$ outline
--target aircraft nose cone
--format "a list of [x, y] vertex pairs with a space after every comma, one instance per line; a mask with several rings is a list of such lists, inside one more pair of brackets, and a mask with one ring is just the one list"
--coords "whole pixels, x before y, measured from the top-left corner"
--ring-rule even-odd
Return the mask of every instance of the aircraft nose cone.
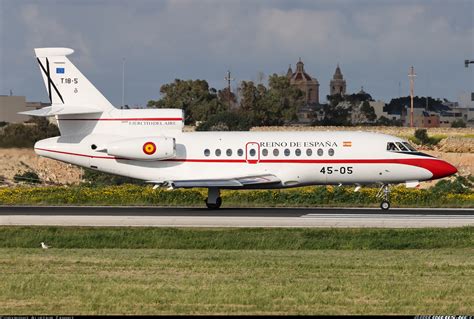
[[447, 162], [442, 160], [438, 160], [434, 165], [430, 165], [428, 169], [432, 172], [433, 176], [432, 179], [437, 179], [453, 175], [454, 174], [458, 171], [456, 167]]

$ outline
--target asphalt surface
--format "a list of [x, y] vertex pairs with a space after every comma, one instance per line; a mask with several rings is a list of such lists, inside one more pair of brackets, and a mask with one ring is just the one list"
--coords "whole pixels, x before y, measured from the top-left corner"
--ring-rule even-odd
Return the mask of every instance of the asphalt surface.
[[55, 206], [51, 207], [13, 206], [0, 206], [0, 225], [47, 225], [70, 226], [134, 226], [175, 227], [374, 227], [397, 228], [448, 227], [474, 226], [474, 209], [391, 209], [387, 212], [379, 209], [355, 208], [223, 208], [216, 210], [209, 210], [205, 208], [172, 208], [150, 207], [87, 207]]

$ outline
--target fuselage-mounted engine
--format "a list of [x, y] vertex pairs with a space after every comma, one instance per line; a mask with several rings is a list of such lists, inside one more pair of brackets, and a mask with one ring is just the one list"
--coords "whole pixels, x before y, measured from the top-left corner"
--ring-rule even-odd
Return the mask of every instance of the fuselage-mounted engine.
[[142, 137], [127, 139], [110, 143], [107, 147], [107, 154], [119, 158], [147, 161], [157, 161], [172, 158], [176, 156], [176, 147], [175, 138], [169, 137]]

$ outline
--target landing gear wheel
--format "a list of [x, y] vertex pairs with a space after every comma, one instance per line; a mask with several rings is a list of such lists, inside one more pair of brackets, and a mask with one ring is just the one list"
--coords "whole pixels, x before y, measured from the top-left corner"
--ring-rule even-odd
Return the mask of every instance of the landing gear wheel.
[[389, 210], [390, 206], [390, 202], [384, 200], [384, 202], [383, 200], [380, 206], [382, 210]]
[[221, 204], [222, 204], [222, 200], [221, 197], [219, 197], [216, 199], [216, 203], [210, 203], [207, 201], [208, 199], [206, 198], [206, 206], [210, 209], [216, 209], [220, 208]]
[[382, 185], [382, 186], [377, 194], [378, 199], [379, 198], [383, 198], [383, 199], [380, 205], [381, 209], [386, 211], [389, 210], [390, 206], [390, 188], [388, 184], [387, 184]]

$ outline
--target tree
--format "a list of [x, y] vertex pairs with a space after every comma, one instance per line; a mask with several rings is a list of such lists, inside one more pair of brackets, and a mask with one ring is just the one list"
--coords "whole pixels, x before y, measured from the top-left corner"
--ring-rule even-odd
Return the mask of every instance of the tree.
[[370, 105], [368, 101], [364, 101], [362, 104], [361, 109], [361, 111], [369, 122], [372, 122], [376, 120], [377, 116], [376, 116], [374, 108], [371, 106]]
[[266, 91], [266, 89], [262, 84], [257, 88], [253, 82], [254, 81], [242, 81], [239, 88], [240, 98], [241, 96], [240, 103], [240, 109], [246, 112], [254, 112], [257, 107]]
[[401, 120], [393, 120], [386, 118], [388, 117], [382, 116], [377, 119], [376, 124], [382, 126], [402, 126], [402, 124]]
[[[229, 91], [229, 87], [228, 89], [227, 87], [223, 89], [218, 91], [218, 98], [219, 102], [223, 105], [228, 109], [232, 108], [237, 102], [237, 100], [236, 96], [233, 92]], [[230, 104], [229, 106], [229, 102], [230, 100]]]
[[256, 124], [264, 126], [281, 125], [293, 121], [297, 119], [297, 111], [299, 107], [303, 105], [304, 100], [303, 93], [299, 89], [294, 86], [291, 86], [289, 79], [285, 76], [281, 76], [274, 74], [269, 77], [269, 88], [265, 93], [260, 105], [255, 115]]
[[350, 108], [342, 105], [340, 103], [336, 105], [327, 104], [323, 106], [324, 113], [324, 117], [319, 124], [327, 126], [350, 126], [351, 124], [349, 116], [350, 114]]
[[350, 112], [351, 108], [341, 103], [344, 99], [343, 95], [337, 94], [335, 95], [328, 95], [327, 97], [329, 104], [323, 105], [323, 111], [324, 115], [321, 120], [317, 120], [318, 116], [313, 116], [314, 120], [312, 124], [314, 125], [335, 126], [346, 126], [351, 124], [349, 117]]
[[[433, 111], [448, 110], [450, 107], [445, 106], [440, 99], [434, 99], [431, 97], [422, 97], [414, 96], [414, 108], [425, 108], [428, 104], [428, 110]], [[392, 99], [389, 104], [388, 103], [384, 109], [391, 114], [401, 114], [403, 108], [410, 105], [410, 96], [405, 96], [407, 97], [403, 97]]]
[[149, 101], [147, 105], [149, 107], [164, 108], [176, 108], [183, 109], [185, 116], [185, 124], [192, 124], [196, 121], [205, 121], [211, 114], [215, 114], [226, 109], [218, 99], [217, 92], [214, 88], [210, 88], [206, 80], [183, 80], [177, 79], [172, 83], [161, 85], [160, 92], [163, 96], [161, 99], [155, 101], [153, 100]]
[[252, 120], [249, 114], [243, 112], [231, 111], [227, 111], [216, 114], [212, 116], [205, 122], [199, 125], [196, 130], [199, 131], [248, 131], [252, 126]]

